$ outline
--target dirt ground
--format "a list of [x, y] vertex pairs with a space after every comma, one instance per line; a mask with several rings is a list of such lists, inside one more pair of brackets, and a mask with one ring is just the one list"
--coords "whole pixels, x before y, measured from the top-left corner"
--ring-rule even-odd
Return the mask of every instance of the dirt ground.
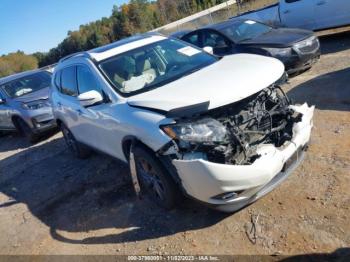
[[[127, 166], [107, 156], [96, 154], [87, 160], [75, 160], [65, 147], [61, 134], [57, 133], [30, 147], [23, 138], [13, 135], [0, 137], [0, 254], [297, 254], [349, 252], [350, 242], [350, 121], [350, 32], [327, 36], [323, 36], [321, 40], [323, 54], [319, 62], [310, 70], [292, 79], [284, 88], [296, 102], [306, 102], [316, 105], [312, 142], [306, 159], [290, 178], [271, 193], [252, 205], [234, 214], [221, 214], [186, 199], [176, 210], [165, 212], [146, 200], [140, 201], [135, 199], [129, 178]], [[256, 230], [251, 230], [253, 223]]]

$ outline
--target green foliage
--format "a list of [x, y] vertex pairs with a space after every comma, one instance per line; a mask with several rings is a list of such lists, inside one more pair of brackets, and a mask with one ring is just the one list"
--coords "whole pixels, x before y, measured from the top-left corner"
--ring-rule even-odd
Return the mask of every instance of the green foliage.
[[155, 1], [143, 0], [132, 0], [127, 4], [113, 7], [111, 16], [85, 25], [81, 25], [78, 31], [69, 31], [67, 36], [57, 47], [53, 48], [46, 53], [42, 53], [38, 52], [33, 54], [38, 61], [40, 67], [56, 63], [60, 58], [73, 53], [91, 49], [103, 45], [119, 40], [137, 33], [143, 33], [163, 25], [177, 20], [220, 3], [224, 2], [224, 0], [159, 0]]
[[38, 67], [38, 61], [36, 57], [32, 55], [27, 55], [20, 51], [15, 52], [17, 53], [12, 53], [0, 57], [0, 77], [4, 77], [12, 74], [24, 71], [35, 69]]

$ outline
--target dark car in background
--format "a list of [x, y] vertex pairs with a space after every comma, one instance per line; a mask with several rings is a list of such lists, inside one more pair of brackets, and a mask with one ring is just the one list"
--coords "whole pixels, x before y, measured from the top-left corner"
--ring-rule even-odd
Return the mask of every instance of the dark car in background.
[[2, 78], [0, 78], [0, 132], [17, 131], [27, 137], [30, 142], [35, 142], [43, 132], [56, 127], [56, 123], [53, 116], [51, 104], [48, 98], [49, 96], [49, 90], [51, 83], [51, 73], [45, 70], [34, 70], [21, 73]]
[[286, 70], [289, 74], [295, 74], [303, 71], [311, 67], [320, 58], [320, 43], [318, 39], [312, 31], [299, 29], [283, 28], [277, 28], [258, 22], [252, 20], [236, 19], [232, 19], [221, 23], [208, 25], [194, 31], [180, 31], [170, 35], [192, 44], [205, 49], [212, 48], [214, 54], [222, 56], [238, 53], [249, 53], [263, 55], [273, 57], [278, 59], [284, 63]]

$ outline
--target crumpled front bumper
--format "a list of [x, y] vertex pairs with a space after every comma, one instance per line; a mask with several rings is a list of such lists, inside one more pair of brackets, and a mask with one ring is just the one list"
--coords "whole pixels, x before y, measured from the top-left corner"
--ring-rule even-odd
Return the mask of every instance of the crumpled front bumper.
[[57, 127], [56, 126], [56, 121], [53, 114], [52, 109], [51, 107], [45, 107], [35, 110], [29, 110], [24, 112], [26, 113], [22, 115], [24, 120], [25, 120], [34, 133], [38, 134]]
[[[300, 106], [290, 106], [296, 111], [303, 114], [302, 120], [294, 125], [293, 130], [293, 137], [291, 141], [278, 148], [270, 144], [263, 144], [258, 147], [257, 153], [262, 156], [250, 165], [230, 165], [214, 163], [202, 159], [186, 160], [173, 160], [173, 164], [176, 168], [184, 189], [188, 195], [200, 201], [211, 205], [222, 211], [231, 212], [238, 210], [258, 199], [272, 190], [285, 179], [291, 172], [302, 160], [304, 151], [310, 139], [313, 121], [314, 106], [309, 107], [306, 103]], [[223, 199], [213, 198], [216, 196], [231, 192], [239, 192], [234, 197]]]

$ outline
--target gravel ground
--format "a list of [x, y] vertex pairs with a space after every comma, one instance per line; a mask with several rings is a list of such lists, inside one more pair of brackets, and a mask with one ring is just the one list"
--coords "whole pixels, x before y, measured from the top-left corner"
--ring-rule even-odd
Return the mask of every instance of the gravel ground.
[[[271, 193], [252, 205], [234, 214], [223, 214], [208, 209], [187, 199], [176, 209], [167, 213], [146, 200], [136, 200], [133, 193], [127, 166], [107, 156], [96, 154], [87, 160], [75, 160], [67, 150], [60, 133], [54, 134], [31, 146], [23, 138], [12, 135], [0, 137], [0, 254], [287, 254], [291, 255], [317, 253], [350, 252], [350, 225], [349, 220], [350, 194], [350, 32], [321, 37], [323, 55], [319, 62], [310, 70], [292, 79], [284, 88], [295, 101], [316, 104], [315, 123], [311, 146], [305, 160], [288, 180]], [[254, 223], [255, 231], [251, 229]]]

